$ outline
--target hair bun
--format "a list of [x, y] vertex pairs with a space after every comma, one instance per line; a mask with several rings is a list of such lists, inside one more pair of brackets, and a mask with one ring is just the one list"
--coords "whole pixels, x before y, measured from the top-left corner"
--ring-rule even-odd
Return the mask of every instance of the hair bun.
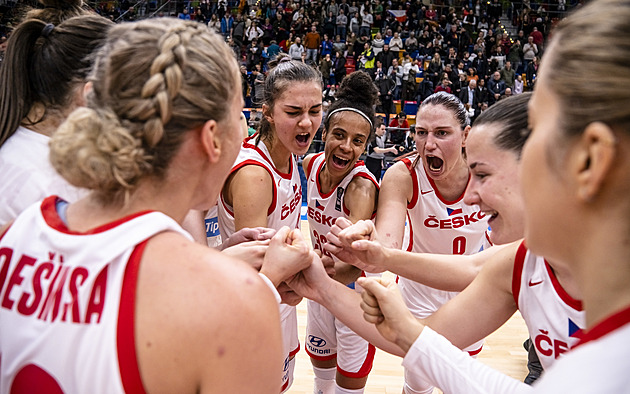
[[369, 107], [375, 106], [378, 102], [378, 92], [370, 76], [366, 73], [362, 71], [355, 71], [344, 78], [336, 93], [336, 99], [345, 99], [353, 101], [357, 101]]

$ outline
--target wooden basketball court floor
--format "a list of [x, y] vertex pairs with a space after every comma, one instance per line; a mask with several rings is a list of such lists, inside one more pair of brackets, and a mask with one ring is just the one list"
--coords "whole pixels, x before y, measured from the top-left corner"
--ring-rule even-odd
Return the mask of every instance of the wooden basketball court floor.
[[[510, 376], [522, 381], [527, 374], [527, 354], [522, 345], [523, 341], [528, 338], [528, 331], [521, 316], [518, 312], [498, 330], [486, 338], [483, 349], [478, 358], [481, 362]], [[403, 377], [402, 359], [377, 349], [373, 367], [368, 379], [365, 391], [366, 394], [398, 394], [402, 393]], [[294, 394], [313, 394], [313, 374], [310, 360], [304, 349], [306, 325], [306, 301], [302, 301], [297, 307], [298, 317], [298, 330], [301, 348], [297, 355], [294, 383], [287, 393]], [[306, 239], [310, 239], [308, 232], [308, 222], [302, 219], [302, 231]], [[390, 273], [385, 273], [385, 277], [393, 280], [394, 275]], [[433, 393], [442, 393], [438, 389]]]

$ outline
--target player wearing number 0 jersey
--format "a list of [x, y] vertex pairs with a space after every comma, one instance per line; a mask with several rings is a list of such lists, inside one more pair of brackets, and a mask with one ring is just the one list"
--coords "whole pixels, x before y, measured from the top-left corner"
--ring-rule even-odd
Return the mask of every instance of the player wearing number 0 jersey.
[[[464, 192], [455, 201], [446, 201], [426, 173], [420, 157], [402, 159], [411, 175], [413, 192], [412, 197], [407, 206], [407, 220], [409, 227], [409, 243], [406, 250], [420, 253], [427, 252], [442, 254], [472, 254], [478, 252], [491, 245], [486, 232], [488, 219], [476, 205], [468, 205], [463, 202]], [[458, 293], [436, 289], [399, 276], [398, 283], [405, 303], [414, 315], [419, 318], [426, 318]], [[425, 392], [432, 389], [422, 379], [418, 379], [411, 371], [405, 370], [405, 389], [409, 391]], [[473, 357], [481, 351], [483, 340], [463, 349]]]
[[[491, 245], [486, 231], [488, 227], [486, 215], [481, 211], [477, 205], [468, 205], [463, 202], [463, 194], [454, 201], [447, 201], [442, 197], [431, 179], [427, 175], [419, 157], [402, 159], [411, 175], [412, 179], [413, 195], [407, 206], [407, 217], [410, 235], [407, 250], [420, 253], [455, 254], [471, 254], [479, 252]], [[458, 293], [438, 290], [401, 277], [398, 282], [406, 302], [408, 306], [417, 317], [424, 318], [432, 314], [443, 304]], [[480, 346], [475, 346], [473, 350], [478, 350]], [[414, 166], [413, 160], [417, 161]]]
[[548, 369], [561, 354], [566, 352], [576, 345], [583, 334], [582, 329], [585, 325], [585, 315], [582, 308], [582, 302], [573, 298], [566, 292], [557, 279], [551, 266], [541, 257], [535, 255], [528, 251], [523, 241], [519, 247], [515, 257], [512, 286], [512, 290], [515, 302], [525, 321], [531, 338], [544, 369]]
[[[257, 135], [253, 135], [243, 141], [239, 154], [231, 170], [231, 174], [246, 166], [254, 165], [264, 168], [269, 174], [273, 181], [273, 201], [267, 211], [267, 227], [277, 229], [287, 226], [292, 229], [298, 228], [300, 217], [300, 210], [302, 197], [301, 182], [298, 170], [296, 157], [292, 155], [289, 173], [281, 173], [274, 165], [266, 145], [262, 142], [255, 142]], [[283, 374], [283, 390], [289, 387], [291, 383], [295, 361], [293, 357], [299, 350], [299, 342], [297, 330], [297, 315], [295, 307], [280, 303], [280, 314], [283, 333], [283, 345], [286, 356]], [[233, 208], [227, 204], [222, 195], [219, 203], [218, 216], [220, 234], [227, 239], [235, 232]]]
[[[158, 212], [138, 213], [83, 233], [68, 230], [64, 220], [67, 202], [53, 196], [29, 207], [0, 238], [1, 286], [0, 297], [3, 301], [0, 310], [0, 321], [3, 328], [0, 335], [1, 373], [0, 392], [100, 392], [144, 392], [137, 363], [134, 330], [134, 310], [139, 264], [147, 241], [156, 234], [166, 231], [173, 231], [191, 238], [172, 218]], [[19, 235], [30, 233], [29, 239]], [[30, 327], [20, 330], [15, 327]]]
[[[337, 372], [344, 376], [351, 378], [362, 378], [368, 375], [372, 367], [375, 351], [375, 347], [352, 331], [344, 324], [338, 320], [324, 307], [309, 299], [308, 304], [306, 350], [311, 358], [324, 361], [337, 358]], [[322, 246], [326, 241], [326, 235], [338, 217], [349, 218], [349, 211], [344, 202], [344, 196], [349, 184], [358, 177], [370, 180], [378, 190], [378, 183], [362, 161], [358, 161], [351, 170], [336, 187], [332, 188], [328, 193], [322, 193], [319, 176], [326, 163], [324, 151], [311, 157], [306, 172], [308, 179], [308, 206], [307, 213], [311, 238], [314, 248], [323, 252]]]

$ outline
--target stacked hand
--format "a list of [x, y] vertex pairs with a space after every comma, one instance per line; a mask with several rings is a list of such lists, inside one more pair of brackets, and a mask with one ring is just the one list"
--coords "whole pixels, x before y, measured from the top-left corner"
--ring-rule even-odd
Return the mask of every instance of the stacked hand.
[[379, 278], [368, 278], [362, 277], [356, 282], [363, 287], [361, 307], [364, 312], [364, 319], [368, 322], [374, 324], [381, 335], [388, 340], [396, 344], [406, 353], [418, 337], [424, 327], [411, 313], [405, 304], [398, 287], [395, 283], [389, 282]]
[[335, 224], [327, 235], [328, 242], [323, 246], [325, 250], [333, 254], [341, 260], [358, 268], [367, 272], [374, 273], [379, 273], [385, 271], [384, 263], [386, 260], [386, 250], [377, 240], [377, 233], [373, 222], [368, 220], [361, 220], [354, 224], [344, 218], [340, 218], [336, 220]]

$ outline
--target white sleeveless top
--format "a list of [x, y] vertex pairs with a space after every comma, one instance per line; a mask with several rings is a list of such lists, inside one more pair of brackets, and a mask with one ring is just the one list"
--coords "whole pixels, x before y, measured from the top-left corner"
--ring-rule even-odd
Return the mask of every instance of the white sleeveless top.
[[[421, 253], [454, 254], [475, 254], [491, 245], [487, 234], [488, 220], [477, 205], [468, 205], [463, 202], [463, 193], [456, 201], [447, 201], [440, 194], [433, 182], [427, 175], [420, 160], [414, 168], [412, 158], [402, 159], [412, 176], [413, 196], [407, 207], [407, 218], [410, 233], [409, 240], [406, 250]], [[399, 281], [405, 300], [412, 311], [420, 317], [425, 317], [431, 315], [443, 304], [459, 293], [438, 290], [401, 277]]]
[[0, 240], [0, 277], [2, 306], [0, 310], [0, 342], [1, 364], [0, 393], [54, 391], [73, 393], [103, 393], [144, 392], [135, 354], [134, 321], [135, 295], [139, 265], [146, 242], [153, 236], [164, 231], [174, 231], [191, 238], [173, 219], [159, 212], [140, 212], [83, 233], [69, 230], [57, 212], [58, 197], [52, 196], [26, 209], [15, 221]]
[[[248, 165], [256, 165], [265, 169], [273, 179], [273, 200], [267, 211], [267, 227], [278, 230], [285, 225], [292, 229], [299, 228], [300, 212], [302, 197], [301, 182], [298, 170], [296, 157], [292, 155], [289, 174], [282, 173], [276, 169], [267, 148], [263, 142], [255, 143], [256, 134], [243, 140], [239, 154], [231, 170], [231, 174]], [[219, 221], [219, 229], [224, 241], [235, 232], [233, 209], [221, 196], [218, 215]]]
[[568, 351], [577, 344], [582, 335], [582, 330], [585, 326], [585, 314], [583, 310], [581, 301], [573, 299], [561, 286], [548, 263], [541, 257], [535, 255], [528, 251], [523, 241], [519, 247], [515, 259], [513, 275], [512, 288], [515, 301], [527, 325], [529, 333], [543, 367], [547, 370], [560, 355]]

